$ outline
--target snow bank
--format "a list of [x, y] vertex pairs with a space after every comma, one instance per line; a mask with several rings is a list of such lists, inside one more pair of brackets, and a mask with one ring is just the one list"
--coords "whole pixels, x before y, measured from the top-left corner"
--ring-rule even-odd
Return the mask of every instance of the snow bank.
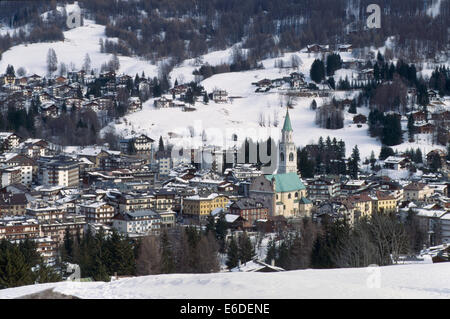
[[306, 270], [275, 273], [229, 273], [207, 274], [180, 274], [149, 276], [123, 279], [107, 283], [100, 282], [90, 283], [72, 283], [68, 282], [38, 285], [8, 289], [0, 291], [0, 298], [14, 298], [55, 287], [54, 291], [64, 294], [85, 298], [101, 299], [102, 298], [133, 299], [152, 298], [161, 299], [168, 298], [191, 299], [215, 298], [234, 299], [257, 299], [272, 298], [279, 299], [324, 298], [328, 299], [343, 298], [358, 299], [365, 298], [394, 299], [409, 298], [450, 298], [450, 263], [422, 264], [399, 265], [375, 268], [336, 269], [328, 270]]

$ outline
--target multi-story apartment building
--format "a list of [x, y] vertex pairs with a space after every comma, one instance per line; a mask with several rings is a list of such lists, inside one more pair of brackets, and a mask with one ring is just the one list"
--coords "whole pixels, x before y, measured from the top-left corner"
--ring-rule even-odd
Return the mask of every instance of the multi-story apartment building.
[[114, 216], [112, 224], [113, 228], [117, 229], [121, 233], [129, 235], [136, 235], [159, 234], [161, 226], [161, 218], [159, 214], [151, 210], [141, 210], [139, 211], [120, 213]]
[[58, 158], [46, 157], [38, 160], [39, 168], [39, 174], [38, 172], [39, 181], [44, 185], [49, 185], [69, 187], [79, 187], [79, 163], [76, 161], [68, 158], [60, 157]]
[[35, 238], [39, 237], [39, 224], [37, 219], [27, 217], [23, 216], [17, 216], [15, 217], [4, 217], [0, 219], [0, 239], [15, 240], [21, 240], [29, 238]]
[[154, 208], [155, 197], [152, 193], [142, 192], [132, 192], [134, 193], [122, 194], [118, 199], [117, 205], [120, 212], [124, 212], [140, 210], [146, 210]]
[[427, 184], [423, 183], [417, 183], [413, 182], [408, 185], [404, 188], [404, 194], [403, 199], [409, 201], [421, 201], [426, 199], [427, 198], [431, 197], [434, 191]]
[[5, 187], [9, 185], [22, 183], [21, 182], [22, 178], [21, 177], [21, 169], [18, 167], [14, 167], [8, 166], [4, 164], [0, 169], [1, 179], [1, 187]]
[[229, 201], [228, 196], [220, 195], [216, 193], [213, 193], [208, 196], [201, 196], [197, 195], [186, 197], [183, 201], [183, 216], [190, 218], [203, 221], [210, 215], [213, 210], [217, 208], [221, 208], [225, 209]]
[[66, 231], [68, 231], [71, 236], [79, 235], [82, 236], [86, 225], [86, 219], [85, 215], [77, 214], [66, 214], [63, 219], [59, 220], [44, 221], [40, 222], [40, 228], [41, 234], [45, 237], [50, 237], [54, 242], [59, 243], [63, 242]]
[[159, 212], [160, 211], [165, 211], [172, 210], [174, 206], [175, 202], [175, 198], [176, 192], [168, 189], [167, 189], [162, 188], [157, 190], [153, 193], [154, 197], [153, 209]]
[[111, 226], [112, 222], [112, 218], [114, 217], [116, 211], [113, 206], [104, 202], [94, 202], [92, 203], [79, 205], [79, 213], [86, 217], [86, 222], [96, 224], [98, 223]]
[[378, 191], [377, 191], [371, 196], [372, 198], [372, 209], [373, 213], [391, 213], [396, 211], [397, 209], [397, 202], [396, 197], [386, 192]]
[[309, 199], [313, 200], [326, 201], [336, 197], [340, 196], [340, 182], [332, 178], [324, 177], [326, 176], [322, 176], [317, 179], [310, 180], [307, 185], [308, 195]]
[[33, 174], [34, 168], [38, 167], [37, 166], [35, 161], [23, 155], [17, 155], [5, 160], [5, 164], [15, 168], [19, 168], [20, 170], [20, 176], [21, 178], [20, 183], [27, 186], [30, 186], [32, 182], [33, 178]]
[[10, 193], [0, 193], [0, 216], [20, 216], [25, 215], [28, 202], [27, 198], [26, 198], [25, 194], [21, 193], [16, 194]]
[[50, 205], [44, 202], [40, 202], [36, 203], [32, 202], [30, 207], [26, 209], [26, 215], [32, 216], [37, 219], [40, 223], [43, 222], [49, 221], [51, 222], [64, 219], [67, 212], [66, 210], [66, 206], [62, 205], [56, 206], [58, 205]]
[[253, 228], [257, 220], [263, 219], [267, 219], [269, 210], [267, 206], [265, 206], [262, 202], [249, 198], [245, 198], [232, 203], [229, 208], [231, 214], [237, 215], [241, 216], [244, 220], [243, 225], [244, 228]]

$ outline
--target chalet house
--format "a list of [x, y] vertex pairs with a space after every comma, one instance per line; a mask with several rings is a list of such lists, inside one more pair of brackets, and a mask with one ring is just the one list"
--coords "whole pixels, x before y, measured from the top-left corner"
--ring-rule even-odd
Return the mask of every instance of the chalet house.
[[439, 100], [439, 94], [436, 90], [430, 89], [428, 91], [428, 96], [430, 101], [435, 101]]
[[434, 125], [430, 123], [424, 123], [422, 124], [414, 125], [414, 131], [420, 134], [429, 134], [433, 133], [434, 129]]
[[257, 85], [256, 86], [261, 88], [266, 87], [270, 87], [272, 85], [272, 81], [268, 79], [263, 79], [253, 84]]
[[13, 75], [9, 75], [7, 74], [3, 77], [4, 83], [2, 84], [7, 85], [14, 85], [16, 81], [16, 77]]
[[128, 82], [129, 81], [133, 79], [128, 75], [122, 75], [117, 78], [119, 84], [124, 84], [125, 86]]
[[67, 95], [73, 90], [71, 86], [67, 85], [64, 84], [64, 85], [57, 86], [53, 88], [53, 95], [56, 97], [63, 97]]
[[416, 111], [418, 112], [414, 112], [411, 114], [414, 121], [415, 122], [421, 122], [426, 121], [426, 113], [423, 111]]
[[347, 52], [351, 53], [353, 48], [354, 47], [350, 44], [341, 44], [343, 45], [338, 45], [338, 51], [341, 52]]
[[298, 89], [304, 86], [305, 84], [304, 80], [300, 79], [291, 79], [290, 82], [290, 87], [293, 89]]
[[134, 136], [130, 136], [124, 139], [119, 142], [120, 149], [122, 153], [132, 155], [148, 155], [152, 152], [153, 144], [154, 140], [143, 134]]
[[329, 52], [329, 45], [325, 45], [313, 44], [307, 46], [307, 52], [310, 53], [325, 53]]
[[23, 77], [18, 80], [18, 84], [22, 87], [24, 87], [28, 84], [28, 80], [27, 77]]
[[27, 139], [17, 147], [20, 149], [20, 153], [23, 154], [28, 157], [34, 159], [36, 159], [42, 156], [45, 156], [49, 147], [49, 143], [44, 140], [40, 139]]
[[19, 136], [14, 133], [6, 132], [0, 132], [0, 150], [4, 152], [9, 151], [18, 146], [21, 140]]
[[353, 117], [353, 122], [356, 124], [365, 124], [367, 121], [367, 117], [365, 115], [359, 114]]
[[[231, 230], [237, 231], [236, 230], [240, 231], [245, 229], [244, 224], [246, 220], [242, 217], [239, 215], [229, 214], [225, 214], [224, 217], [226, 224], [227, 222], [227, 227]], [[217, 208], [216, 210], [211, 213], [211, 215], [217, 214], [216, 213], [216, 211], [220, 210], [224, 210], [221, 208]]]
[[173, 100], [168, 98], [164, 96], [159, 99], [155, 100], [154, 103], [155, 108], [166, 108], [173, 107]]
[[182, 95], [186, 93], [188, 89], [189, 88], [185, 85], [181, 84], [182, 85], [178, 85], [171, 89], [170, 88], [170, 93], [173, 95]]
[[38, 75], [34, 74], [32, 76], [28, 77], [28, 84], [37, 84], [42, 82], [42, 77]]
[[374, 77], [374, 70], [372, 69], [363, 69], [365, 70], [361, 70], [358, 74], [358, 80], [366, 81], [367, 80], [372, 80]]
[[115, 83], [116, 77], [116, 73], [113, 71], [107, 71], [109, 72], [105, 72], [100, 74], [100, 78], [105, 78], [110, 80], [114, 80]]
[[40, 106], [40, 113], [45, 117], [50, 117], [54, 118], [58, 117], [59, 111], [58, 113], [58, 108], [55, 103], [49, 102], [45, 103]]
[[134, 112], [138, 111], [142, 109], [142, 103], [139, 97], [130, 97], [128, 101], [128, 112]]
[[43, 90], [43, 86], [39, 85], [34, 85], [32, 88], [32, 93], [35, 94], [40, 94]]
[[214, 90], [212, 94], [212, 99], [213, 99], [215, 103], [227, 103], [228, 101], [228, 95], [227, 91], [223, 90]]
[[50, 94], [46, 92], [42, 92], [39, 96], [39, 99], [41, 103], [44, 103], [54, 101], [54, 99]]
[[55, 78], [55, 82], [60, 85], [65, 84], [69, 83], [68, 82], [68, 79], [62, 76], [58, 76], [60, 77]]
[[65, 100], [67, 109], [72, 109], [70, 108], [75, 107], [76, 110], [80, 110], [82, 108], [83, 100], [83, 99], [76, 97], [70, 97]]
[[394, 156], [390, 156], [384, 160], [384, 167], [388, 169], [396, 170], [405, 169], [410, 162], [411, 161], [407, 158]]
[[97, 112], [100, 110], [99, 104], [98, 103], [94, 101], [91, 101], [89, 102], [85, 104], [84, 104], [83, 108], [87, 109], [91, 109], [92, 111]]
[[244, 264], [239, 263], [239, 265], [231, 270], [233, 272], [279, 272], [284, 271], [284, 269], [279, 267], [275, 266], [274, 259], [270, 265], [259, 260], [255, 259]]
[[97, 98], [94, 100], [97, 104], [98, 103], [100, 111], [101, 110], [106, 110], [111, 109], [114, 105], [113, 97], [109, 96], [104, 96]]

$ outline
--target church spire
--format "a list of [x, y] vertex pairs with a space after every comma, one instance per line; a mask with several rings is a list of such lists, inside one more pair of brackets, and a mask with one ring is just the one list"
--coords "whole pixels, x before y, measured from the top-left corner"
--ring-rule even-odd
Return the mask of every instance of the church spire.
[[291, 123], [289, 115], [289, 109], [287, 108], [286, 116], [285, 118], [284, 125], [282, 131], [293, 131], [291, 124]]

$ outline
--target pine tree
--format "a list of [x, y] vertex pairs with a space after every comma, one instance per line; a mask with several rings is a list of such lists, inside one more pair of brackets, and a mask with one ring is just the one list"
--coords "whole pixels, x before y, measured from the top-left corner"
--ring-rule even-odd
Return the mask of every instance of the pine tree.
[[91, 68], [91, 61], [90, 57], [88, 53], [87, 52], [84, 58], [83, 65], [82, 69], [87, 73], [90, 72]]
[[246, 232], [244, 232], [239, 238], [239, 257], [241, 261], [241, 262], [245, 263], [252, 260], [255, 255], [255, 251], [252, 243]]
[[414, 120], [412, 114], [409, 114], [408, 117], [407, 127], [408, 131], [409, 139], [411, 141], [413, 141], [414, 135]]
[[277, 252], [275, 242], [276, 241], [272, 239], [269, 243], [267, 249], [266, 257], [265, 262], [269, 264], [276, 260], [277, 256]]
[[355, 180], [358, 176], [358, 173], [360, 157], [359, 149], [358, 148], [356, 144], [353, 150], [351, 157], [348, 162], [349, 169], [349, 173]]
[[47, 70], [50, 76], [51, 75], [57, 70], [57, 68], [58, 62], [56, 54], [54, 50], [55, 49], [50, 48], [48, 51], [47, 56]]
[[175, 266], [173, 258], [173, 254], [172, 252], [168, 234], [167, 231], [164, 231], [161, 236], [161, 273], [165, 274], [172, 273], [175, 271]]
[[226, 264], [229, 269], [231, 269], [237, 266], [238, 266], [239, 260], [239, 249], [236, 241], [234, 237], [232, 237], [229, 244], [227, 251], [227, 259]]
[[207, 234], [211, 233], [215, 234], [215, 221], [214, 216], [210, 215], [207, 218], [207, 222], [205, 230], [206, 235]]
[[400, 119], [397, 115], [390, 115], [385, 116], [383, 122], [383, 126], [382, 135], [381, 139], [383, 144], [390, 146], [398, 145], [402, 143], [403, 139], [402, 135], [402, 131]]
[[313, 81], [320, 84], [325, 77], [325, 67], [323, 62], [321, 61], [323, 60], [316, 59], [313, 63], [310, 70], [310, 76]]
[[376, 162], [376, 160], [375, 155], [373, 149], [371, 152], [369, 163], [370, 161], [371, 167], [373, 169]]
[[386, 146], [382, 146], [379, 157], [380, 160], [384, 160], [390, 156], [393, 156], [394, 154], [394, 152], [392, 148]]
[[72, 262], [73, 258], [73, 241], [72, 237], [68, 228], [66, 228], [64, 238], [64, 244], [63, 242], [64, 251], [63, 256], [65, 257], [64, 261]]

